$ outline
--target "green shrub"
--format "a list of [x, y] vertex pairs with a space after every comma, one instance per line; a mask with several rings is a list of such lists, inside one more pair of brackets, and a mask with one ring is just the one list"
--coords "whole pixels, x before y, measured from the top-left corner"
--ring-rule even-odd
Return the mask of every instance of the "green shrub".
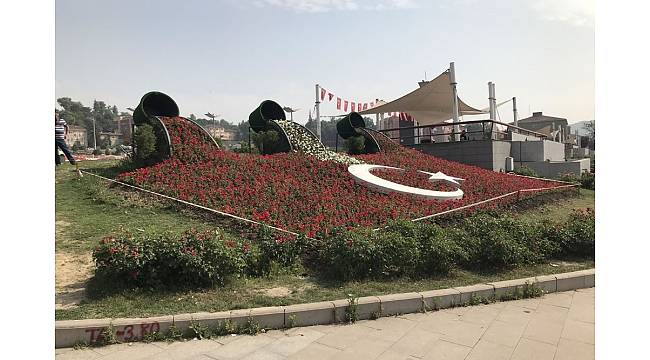
[[414, 238], [417, 243], [419, 257], [415, 274], [428, 275], [443, 275], [448, 273], [454, 268], [456, 264], [463, 262], [466, 258], [466, 253], [463, 248], [450, 238], [444, 230], [436, 224], [416, 223], [409, 221], [396, 221], [388, 225], [388, 229], [394, 232], [399, 232], [402, 236]]
[[570, 216], [566, 226], [566, 231], [568, 235], [562, 247], [563, 252], [568, 255], [594, 257], [595, 253], [595, 214], [593, 209], [588, 208], [581, 210], [575, 210]]
[[580, 177], [579, 177], [572, 173], [562, 174], [559, 179], [563, 181], [576, 184], [580, 184], [582, 188], [591, 190], [595, 190], [595, 174], [586, 172], [583, 172]]
[[156, 153], [156, 137], [153, 130], [152, 126], [148, 124], [141, 124], [143, 125], [138, 125], [133, 135], [133, 140], [135, 147], [135, 160], [139, 162], [144, 163], [153, 155]]
[[283, 267], [290, 267], [298, 263], [301, 255], [304, 251], [305, 238], [282, 234], [261, 226], [257, 237], [259, 248], [259, 256], [256, 263], [256, 269], [251, 269], [250, 273], [268, 274], [274, 262]]
[[264, 132], [254, 133], [256, 132], [251, 133], [251, 139], [254, 144], [259, 150], [260, 154], [272, 154], [283, 151], [288, 149], [283, 149], [284, 141], [281, 140], [279, 135], [277, 131], [273, 130], [263, 131]]
[[364, 154], [365, 152], [365, 138], [362, 136], [354, 136], [345, 140], [344, 145], [347, 150], [348, 154]]
[[336, 228], [332, 233], [322, 241], [319, 247], [318, 262], [318, 271], [326, 277], [343, 280], [359, 279], [376, 276], [377, 271], [374, 265], [375, 247], [376, 243], [372, 240], [369, 230], [345, 231]]
[[554, 244], [556, 250], [553, 256], [560, 257], [582, 257], [593, 258], [595, 254], [595, 214], [592, 208], [581, 210], [575, 210], [565, 223], [555, 223], [547, 222], [543, 223], [543, 237], [548, 241]]
[[539, 175], [532, 169], [524, 165], [517, 168], [514, 171], [514, 173], [521, 175], [535, 177], [539, 177]]
[[501, 215], [495, 220], [500, 227], [530, 251], [526, 260], [527, 263], [536, 263], [557, 254], [559, 247], [556, 243], [545, 237], [543, 229], [540, 223], [524, 221], [514, 217]]
[[419, 271], [421, 274], [434, 275], [446, 275], [458, 264], [467, 260], [467, 252], [457, 243], [438, 227], [434, 225], [423, 228], [423, 231], [418, 239], [420, 248], [421, 260], [419, 266]]
[[581, 174], [580, 184], [581, 182], [581, 187], [587, 189], [591, 190], [595, 190], [595, 174], [591, 173], [585, 172]]
[[96, 267], [96, 274], [129, 284], [154, 287], [165, 286], [174, 287], [180, 284], [184, 286], [206, 286], [225, 283], [228, 277], [241, 274], [246, 266], [245, 254], [250, 250], [242, 243], [227, 239], [212, 231], [201, 232], [189, 231], [179, 236], [164, 235], [135, 237], [125, 232], [115, 236], [102, 239], [99, 246], [92, 252]]
[[464, 266], [471, 268], [489, 270], [514, 267], [528, 263], [535, 262], [538, 258], [528, 246], [528, 240], [520, 237], [521, 234], [513, 234], [505, 227], [503, 219], [484, 214], [479, 214], [468, 219], [463, 223], [462, 230], [452, 232], [452, 237], [468, 253]]
[[415, 224], [409, 221], [397, 221], [390, 224], [386, 229], [375, 232], [367, 230], [335, 231], [320, 242], [319, 251], [319, 271], [327, 277], [345, 280], [369, 278], [387, 278], [403, 276], [417, 276], [448, 273], [455, 265], [466, 257], [464, 249], [451, 239], [447, 237], [444, 231], [436, 225], [428, 224]]
[[417, 239], [413, 237], [403, 236], [398, 232], [389, 230], [372, 233], [372, 239], [375, 243], [374, 252], [371, 257], [371, 265], [373, 269], [373, 274], [380, 277], [392, 277], [414, 275], [419, 266], [420, 258], [419, 248]]

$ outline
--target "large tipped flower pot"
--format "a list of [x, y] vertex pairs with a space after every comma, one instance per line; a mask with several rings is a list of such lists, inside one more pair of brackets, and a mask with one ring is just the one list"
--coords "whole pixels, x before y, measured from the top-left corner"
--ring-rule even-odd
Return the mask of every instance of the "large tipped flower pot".
[[280, 105], [275, 102], [271, 100], [265, 100], [250, 114], [249, 119], [249, 124], [252, 129], [256, 132], [264, 131], [268, 129], [268, 122], [271, 120], [286, 120], [286, 116], [284, 111]]
[[133, 113], [133, 122], [137, 125], [148, 123], [150, 117], [158, 116], [175, 117], [179, 115], [179, 109], [176, 103], [172, 98], [165, 94], [157, 91], [153, 91], [144, 95]]
[[365, 128], [365, 122], [363, 118], [357, 112], [352, 112], [337, 122], [337, 126], [336, 124], [338, 134], [344, 139], [347, 139], [354, 136], [357, 136], [358, 134], [355, 130], [355, 128]]

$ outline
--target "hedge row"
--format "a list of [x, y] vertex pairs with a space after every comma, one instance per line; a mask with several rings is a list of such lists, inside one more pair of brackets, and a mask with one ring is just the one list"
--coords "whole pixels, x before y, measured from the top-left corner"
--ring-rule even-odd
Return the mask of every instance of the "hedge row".
[[566, 223], [538, 222], [526, 222], [512, 216], [489, 214], [479, 214], [468, 218], [455, 226], [443, 227], [431, 224], [396, 221], [383, 230], [374, 232], [368, 229], [337, 230], [320, 240], [309, 240], [303, 237], [292, 238], [261, 230], [255, 242], [230, 239], [215, 231], [200, 232], [190, 231], [180, 236], [164, 235], [149, 236], [124, 233], [103, 239], [93, 253], [98, 275], [111, 277], [122, 282], [138, 286], [203, 286], [222, 285], [232, 276], [262, 276], [268, 274], [274, 266], [285, 267], [301, 264], [316, 275], [329, 279], [345, 280], [371, 278], [388, 278], [402, 276], [416, 277], [446, 274], [455, 268], [486, 270], [496, 270], [541, 262], [546, 260], [570, 257], [593, 258], [595, 247], [595, 222], [593, 210], [574, 211]]

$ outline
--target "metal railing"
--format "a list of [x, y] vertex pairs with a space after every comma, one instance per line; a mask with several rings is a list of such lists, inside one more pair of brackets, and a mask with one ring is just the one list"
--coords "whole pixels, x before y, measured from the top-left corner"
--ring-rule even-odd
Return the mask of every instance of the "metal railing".
[[[383, 129], [378, 131], [388, 136], [391, 139], [403, 144], [407, 140], [412, 140], [411, 143], [416, 144], [442, 142], [455, 142], [455, 135], [459, 135], [460, 141], [487, 140], [512, 140], [512, 133], [536, 137], [542, 139], [547, 139], [547, 135], [513, 125], [492, 120], [474, 120], [454, 123], [445, 123], [429, 125]], [[465, 127], [465, 131], [453, 131], [454, 125]], [[403, 135], [405, 131], [411, 130], [411, 135]], [[425, 135], [421, 129], [430, 129]], [[501, 129], [494, 124], [504, 127], [506, 129]]]

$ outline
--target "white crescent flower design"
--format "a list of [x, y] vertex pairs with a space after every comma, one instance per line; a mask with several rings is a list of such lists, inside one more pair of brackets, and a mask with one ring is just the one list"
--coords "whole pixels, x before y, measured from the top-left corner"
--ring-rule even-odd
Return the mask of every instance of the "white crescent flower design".
[[357, 182], [366, 186], [376, 191], [388, 194], [393, 192], [412, 195], [423, 199], [444, 201], [447, 200], [461, 199], [465, 193], [460, 189], [461, 183], [464, 179], [449, 176], [441, 172], [433, 173], [418, 170], [419, 172], [430, 175], [429, 181], [435, 182], [442, 181], [456, 188], [454, 191], [438, 191], [413, 187], [393, 182], [376, 176], [370, 172], [374, 169], [390, 169], [403, 171], [403, 169], [388, 166], [368, 164], [353, 164], [348, 167], [349, 173], [354, 177]]

